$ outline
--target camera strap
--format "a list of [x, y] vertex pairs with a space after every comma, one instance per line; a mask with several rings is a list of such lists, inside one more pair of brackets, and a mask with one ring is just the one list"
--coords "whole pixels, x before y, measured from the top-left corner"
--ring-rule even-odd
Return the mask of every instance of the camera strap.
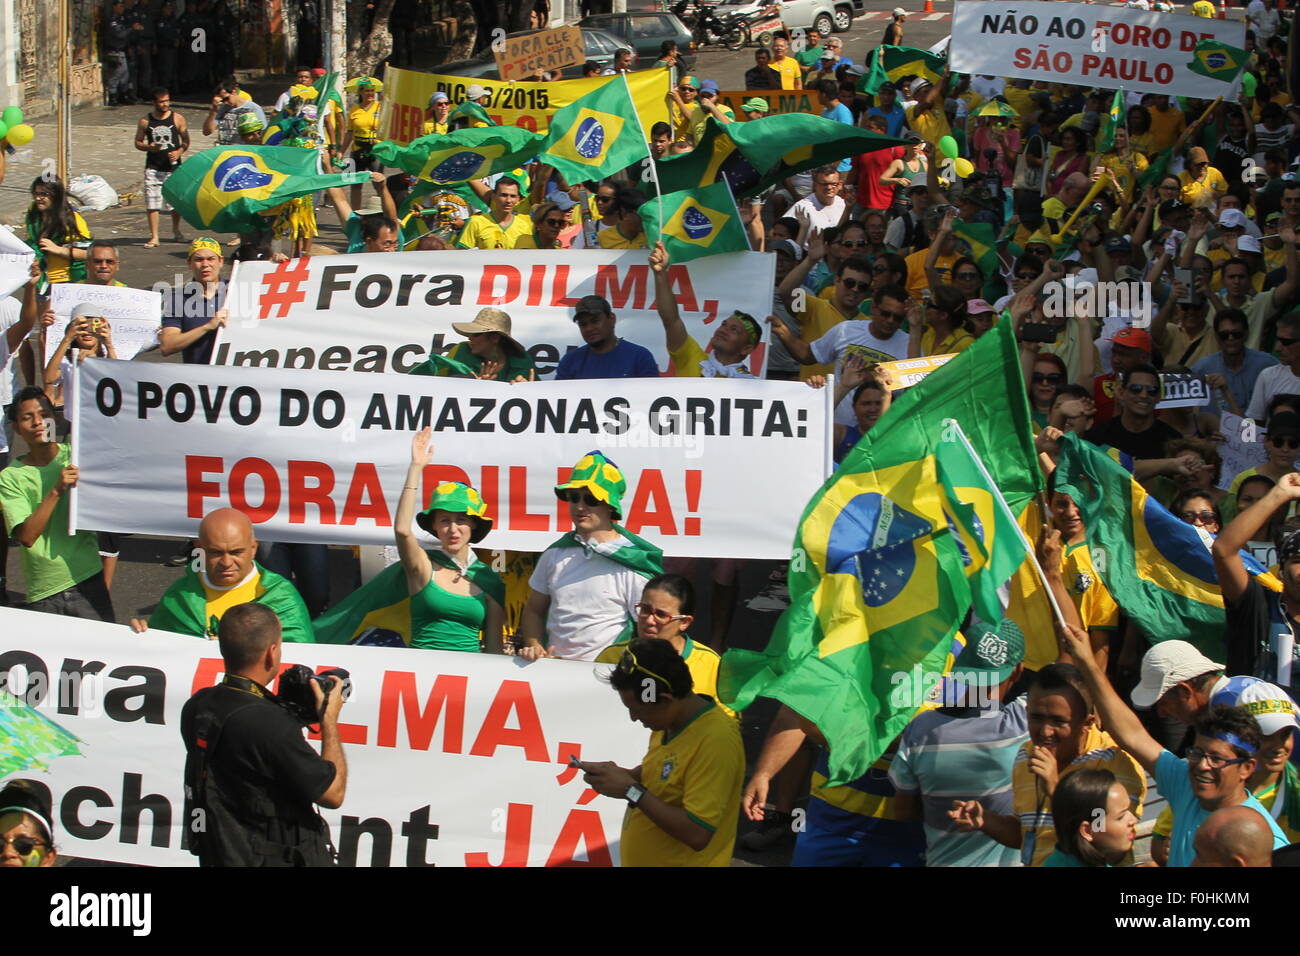
[[228, 674], [223, 677], [222, 685], [244, 692], [263, 699], [274, 700], [273, 696], [264, 688], [256, 682], [242, 676]]

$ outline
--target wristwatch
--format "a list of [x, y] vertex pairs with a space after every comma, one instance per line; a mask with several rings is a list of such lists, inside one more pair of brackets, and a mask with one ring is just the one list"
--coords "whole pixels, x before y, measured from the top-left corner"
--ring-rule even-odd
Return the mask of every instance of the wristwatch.
[[637, 807], [645, 792], [643, 788], [635, 784], [630, 784], [625, 793], [625, 798], [631, 807]]

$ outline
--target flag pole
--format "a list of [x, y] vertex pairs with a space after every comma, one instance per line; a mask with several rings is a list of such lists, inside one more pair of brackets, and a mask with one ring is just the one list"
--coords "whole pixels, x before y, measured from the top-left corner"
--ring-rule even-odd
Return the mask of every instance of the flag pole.
[[1044, 570], [1038, 560], [1035, 549], [1028, 539], [1002, 495], [1000, 490], [966, 436], [959, 423], [954, 419], [946, 419], [945, 426], [953, 429], [989, 488], [993, 491], [994, 506], [1000, 509], [1015, 531], [1030, 560], [1033, 564], [1057, 620], [1064, 629], [1066, 623], [1059, 604], [1046, 578]]
[[663, 221], [662, 193], [657, 174], [657, 169], [654, 157], [649, 154], [648, 139], [645, 128], [641, 122], [634, 98], [631, 92], [626, 73], [619, 74], [623, 82], [628, 96], [628, 101], [631, 106], [633, 118], [641, 132], [641, 141], [647, 143], [647, 168], [656, 191], [658, 219], [661, 225]]

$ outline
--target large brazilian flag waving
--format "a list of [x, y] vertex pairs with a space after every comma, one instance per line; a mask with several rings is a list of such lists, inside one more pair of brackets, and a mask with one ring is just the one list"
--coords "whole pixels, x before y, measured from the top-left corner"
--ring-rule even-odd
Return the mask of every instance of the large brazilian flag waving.
[[642, 130], [625, 76], [621, 75], [557, 111], [551, 121], [542, 148], [544, 161], [561, 172], [570, 183], [603, 178], [649, 157], [648, 141]]
[[661, 201], [644, 202], [639, 211], [644, 224], [647, 240], [652, 245], [662, 239], [671, 262], [679, 263], [710, 255], [750, 250], [750, 244], [738, 210], [726, 183], [718, 182], [711, 186], [662, 195]]
[[967, 568], [978, 556], [980, 572], [1003, 547], [996, 539], [1002, 526], [980, 500], [969, 472], [945, 475], [940, 443], [953, 440], [945, 423], [954, 419], [1011, 511], [1019, 514], [1042, 486], [1015, 339], [1010, 323], [1002, 322], [972, 346], [903, 395], [849, 454], [804, 510], [788, 573], [791, 602], [763, 652], [731, 650], [724, 656], [718, 685], [722, 701], [739, 711], [760, 695], [777, 699], [818, 726], [830, 745], [830, 785], [844, 784], [866, 773], [919, 708], [912, 694], [898, 692], [916, 675], [940, 675], [951, 662], [949, 650], [973, 599]]
[[446, 134], [420, 137], [404, 147], [389, 141], [379, 142], [373, 149], [374, 155], [388, 165], [397, 167], [423, 180], [437, 184], [453, 184], [486, 177], [495, 173], [510, 171], [530, 160], [538, 153], [543, 137], [538, 134], [515, 127], [494, 126], [459, 130]]
[[200, 229], [223, 232], [244, 232], [257, 227], [259, 214], [288, 201], [318, 190], [369, 181], [369, 172], [322, 174], [317, 172], [318, 151], [288, 146], [212, 146], [184, 162], [163, 184], [163, 196], [190, 225]]

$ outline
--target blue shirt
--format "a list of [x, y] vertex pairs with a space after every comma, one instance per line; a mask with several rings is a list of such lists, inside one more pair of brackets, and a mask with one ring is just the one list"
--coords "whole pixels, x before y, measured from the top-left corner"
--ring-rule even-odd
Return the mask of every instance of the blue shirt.
[[[837, 103], [834, 107], [823, 110], [821, 114], [823, 118], [830, 119], [851, 126], [855, 124], [851, 110], [842, 103]], [[845, 158], [838, 164], [838, 170], [842, 173], [850, 171], [852, 167], [851, 159]]]
[[905, 111], [896, 101], [892, 109], [887, 110], [879, 106], [874, 106], [868, 109], [867, 116], [878, 115], [884, 117], [886, 121], [886, 135], [893, 137], [899, 137], [905, 121]]
[[[1188, 762], [1165, 749], [1156, 762], [1154, 776], [1160, 793], [1165, 796], [1173, 813], [1172, 831], [1170, 837], [1169, 867], [1188, 867], [1195, 857], [1194, 840], [1196, 832], [1212, 811], [1205, 809], [1194, 795], [1190, 779]], [[1242, 805], [1255, 809], [1268, 824], [1273, 833], [1275, 850], [1289, 845], [1289, 841], [1268, 812], [1253, 795], [1248, 793]]]
[[[1279, 364], [1278, 359], [1261, 351], [1246, 348], [1241, 369], [1234, 371], [1227, 368], [1221, 352], [1207, 356], [1193, 366], [1192, 371], [1199, 375], [1220, 374], [1224, 376], [1232, 395], [1243, 415], [1249, 406], [1256, 380], [1263, 370]], [[1215, 390], [1209, 402], [1200, 410], [1217, 415], [1228, 410], [1222, 395]]]
[[1067, 854], [1057, 848], [1042, 862], [1042, 867], [1085, 867], [1088, 865], [1076, 857]]
[[590, 346], [586, 345], [569, 352], [561, 359], [555, 376], [556, 380], [589, 379], [608, 379], [634, 377], [657, 377], [660, 373], [654, 357], [645, 347], [621, 339], [613, 350], [607, 353], [594, 353]]

